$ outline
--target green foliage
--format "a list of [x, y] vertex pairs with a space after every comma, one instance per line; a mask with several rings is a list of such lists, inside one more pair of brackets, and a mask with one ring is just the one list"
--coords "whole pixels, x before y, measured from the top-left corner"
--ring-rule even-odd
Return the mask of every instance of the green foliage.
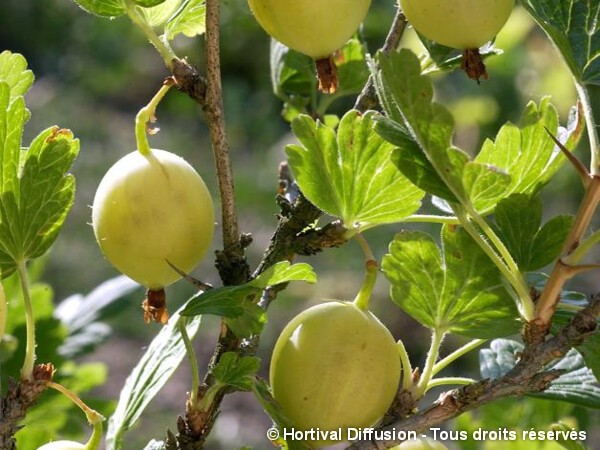
[[168, 40], [173, 40], [177, 35], [182, 34], [190, 38], [205, 33], [205, 0], [185, 0], [179, 2], [181, 5], [176, 13], [170, 17], [165, 26], [165, 35]]
[[592, 1], [568, 0], [522, 0], [522, 4], [552, 40], [557, 47], [575, 78], [587, 84], [600, 85], [600, 62], [598, 58], [600, 51], [600, 45], [598, 39], [600, 35], [600, 29], [596, 20], [600, 11], [600, 3]]
[[555, 261], [559, 254], [574, 219], [570, 216], [560, 215], [552, 218], [541, 228], [543, 204], [539, 196], [528, 196], [524, 194], [514, 194], [499, 202], [495, 210], [495, 220], [498, 227], [498, 234], [523, 272], [539, 269]]
[[5, 78], [0, 78], [0, 264], [3, 278], [10, 275], [18, 265], [28, 260], [42, 256], [56, 239], [74, 199], [75, 182], [73, 177], [64, 173], [70, 169], [79, 149], [79, 142], [73, 136], [71, 131], [55, 127], [45, 130], [33, 140], [29, 149], [23, 151], [21, 141], [25, 124], [29, 117], [23, 97], [33, 81], [33, 75], [26, 68], [26, 63], [22, 57], [4, 52], [0, 60], [0, 73]]
[[556, 172], [565, 159], [548, 135], [548, 131], [560, 136], [566, 148], [572, 149], [582, 133], [583, 125], [579, 114], [573, 113], [566, 130], [558, 127], [558, 115], [547, 99], [542, 100], [539, 107], [532, 102], [527, 105], [519, 127], [509, 123], [501, 129], [495, 141], [486, 141], [476, 158], [471, 161], [466, 153], [452, 146], [454, 127], [452, 116], [443, 106], [432, 101], [433, 92], [430, 80], [421, 74], [421, 66], [415, 55], [406, 49], [388, 56], [382, 54], [378, 56], [379, 69], [374, 71], [375, 83], [383, 106], [389, 118], [379, 121], [376, 129], [379, 134], [398, 147], [393, 159], [400, 171], [415, 184], [431, 194], [453, 203], [459, 203], [482, 214], [492, 213], [497, 203], [513, 193], [535, 193]]
[[336, 54], [334, 60], [338, 72], [339, 85], [335, 93], [330, 95], [322, 95], [317, 92], [317, 81], [315, 75], [315, 64], [312, 58], [290, 49], [277, 41], [271, 40], [270, 60], [271, 78], [274, 93], [284, 101], [283, 112], [283, 117], [290, 122], [301, 113], [321, 117], [324, 121], [327, 108], [337, 99], [348, 96], [358, 94], [368, 79], [369, 73], [366, 63], [366, 51], [363, 43], [357, 38], [351, 38]]
[[125, 14], [125, 8], [124, 4], [125, 0], [74, 0], [79, 6], [87, 12], [101, 17], [110, 18], [119, 16]]
[[497, 268], [480, 248], [462, 228], [444, 226], [442, 233], [442, 252], [432, 237], [420, 231], [398, 233], [390, 246], [390, 252], [383, 258], [382, 269], [391, 284], [391, 296], [395, 303], [426, 327], [476, 338], [488, 338], [507, 335], [517, 332], [520, 326], [514, 301], [505, 289], [501, 275]]
[[341, 218], [346, 228], [363, 230], [381, 224], [398, 222], [415, 212], [420, 206], [420, 200], [424, 194], [406, 179], [389, 160], [394, 147], [373, 131], [374, 111], [362, 115], [353, 109], [343, 117], [336, 132], [320, 122], [316, 122], [307, 116], [301, 116], [295, 119], [292, 125], [294, 133], [302, 145], [291, 145], [287, 147], [288, 160], [303, 194], [314, 204], [328, 214]]
[[[544, 392], [529, 395], [542, 398], [565, 401], [590, 408], [600, 408], [600, 388], [595, 377], [592, 372], [586, 365], [584, 359], [576, 349], [571, 349], [564, 357], [546, 367], [547, 371], [556, 370], [564, 373], [552, 382]], [[494, 379], [502, 376], [509, 372], [515, 365], [519, 354], [523, 351], [524, 347], [520, 342], [502, 339], [498, 339], [491, 342], [489, 349], [481, 349], [480, 354], [480, 368], [482, 377]]]
[[[106, 437], [106, 450], [117, 450], [123, 448], [123, 438], [125, 434], [139, 419], [141, 415], [152, 399], [162, 388], [177, 368], [186, 354], [184, 342], [177, 325], [181, 309], [171, 316], [169, 321], [154, 338], [146, 351], [130, 374], [121, 392], [116, 410], [110, 419]], [[187, 332], [191, 340], [199, 330], [201, 316], [190, 319], [186, 326]]]
[[229, 286], [208, 290], [192, 298], [180, 314], [184, 316], [196, 316], [202, 314], [212, 314], [222, 316], [233, 332], [240, 337], [248, 337], [261, 331], [266, 319], [266, 312], [257, 303], [259, 297], [265, 288], [292, 281], [305, 281], [311, 283], [316, 282], [316, 275], [308, 264], [300, 263], [292, 265], [285, 260], [268, 268], [260, 275], [249, 282], [238, 286]]
[[213, 375], [221, 386], [230, 386], [239, 390], [247, 391], [251, 390], [254, 384], [254, 378], [260, 366], [260, 360], [258, 357], [248, 356], [241, 357], [234, 352], [226, 352], [221, 357], [218, 363], [212, 370]]

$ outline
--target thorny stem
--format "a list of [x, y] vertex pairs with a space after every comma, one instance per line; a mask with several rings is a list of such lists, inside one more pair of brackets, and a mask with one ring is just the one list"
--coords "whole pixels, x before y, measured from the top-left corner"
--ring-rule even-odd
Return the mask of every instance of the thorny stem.
[[28, 274], [25, 261], [21, 260], [17, 265], [17, 270], [20, 281], [22, 295], [25, 307], [26, 331], [26, 348], [25, 357], [21, 371], [21, 379], [24, 380], [33, 381], [33, 372], [35, 360], [35, 350], [36, 346], [35, 331], [35, 324], [33, 307], [30, 295]]
[[137, 7], [133, 0], [125, 0], [125, 6], [127, 14], [135, 25], [139, 27], [146, 36], [152, 45], [157, 49], [169, 70], [172, 70], [172, 61], [178, 58], [177, 56], [167, 43], [159, 38], [143, 16], [139, 14]]
[[[581, 238], [588, 228], [592, 218], [600, 200], [600, 178], [596, 177], [592, 177], [587, 185], [584, 197], [578, 211], [573, 225], [563, 247], [562, 256], [567, 258], [575, 249], [578, 245]], [[560, 293], [564, 284], [570, 277], [568, 272], [570, 267], [559, 260], [555, 265], [547, 281], [536, 306], [536, 317], [535, 322], [543, 329], [548, 329], [557, 304], [560, 298]]]
[[[384, 54], [388, 55], [397, 49], [399, 45], [405, 30], [407, 22], [405, 17], [401, 10], [398, 9], [395, 16], [389, 32], [381, 49]], [[371, 109], [375, 109], [379, 106], [379, 102], [374, 84], [373, 76], [371, 74], [362, 91], [355, 102], [354, 109], [361, 111], [365, 111]]]
[[440, 372], [452, 363], [457, 359], [461, 357], [467, 353], [487, 342], [487, 339], [474, 339], [469, 342], [448, 355], [439, 361], [435, 364], [432, 370], [432, 375], [435, 375]]
[[[137, 149], [142, 155], [147, 156], [151, 155], [151, 150], [147, 136], [148, 130], [148, 124], [154, 122], [156, 119], [155, 113], [158, 105], [173, 84], [173, 79], [167, 79], [163, 85], [147, 105], [140, 109], [136, 116], [135, 123], [135, 132]], [[155, 130], [150, 132], [151, 134], [157, 131]]]
[[200, 382], [199, 371], [196, 355], [189, 337], [186, 326], [187, 319], [183, 317], [180, 317], [177, 324], [180, 331], [190, 365], [192, 378], [189, 402], [190, 409], [194, 410], [198, 410], [198, 394]]
[[[224, 254], [238, 261], [243, 260], [243, 249], [240, 243], [237, 216], [235, 205], [233, 175], [229, 152], [229, 147], [226, 135], [222, 95], [220, 55], [220, 21], [219, 0], [206, 0], [206, 30], [205, 37], [206, 41], [205, 50], [207, 73], [206, 103], [204, 107], [207, 117], [213, 149], [221, 200]], [[239, 279], [240, 283], [247, 281]]]

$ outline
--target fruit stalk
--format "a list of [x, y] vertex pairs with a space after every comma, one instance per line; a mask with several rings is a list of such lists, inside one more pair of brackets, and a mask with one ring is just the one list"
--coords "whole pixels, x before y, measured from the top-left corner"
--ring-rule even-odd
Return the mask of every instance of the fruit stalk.
[[[135, 132], [137, 148], [140, 153], [145, 156], [150, 156], [151, 151], [147, 135], [148, 131], [148, 124], [156, 120], [155, 112], [158, 105], [164, 97], [174, 82], [171, 78], [168, 78], [163, 85], [147, 105], [144, 107], [137, 113], [135, 121]], [[150, 133], [156, 132], [158, 130], [155, 130]]]

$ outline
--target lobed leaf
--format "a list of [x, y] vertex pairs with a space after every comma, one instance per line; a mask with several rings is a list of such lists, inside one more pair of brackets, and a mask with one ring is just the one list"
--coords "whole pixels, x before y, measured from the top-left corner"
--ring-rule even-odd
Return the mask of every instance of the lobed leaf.
[[600, 3], [593, 1], [569, 0], [523, 0], [521, 3], [551, 39], [559, 50], [571, 72], [577, 80], [589, 84], [600, 85], [600, 26], [597, 19], [600, 13]]
[[175, 15], [170, 18], [165, 27], [165, 35], [168, 40], [173, 40], [177, 35], [182, 34], [190, 38], [198, 35], [202, 35], [205, 31], [205, 0], [185, 0], [181, 7]]
[[233, 387], [237, 389], [246, 391], [251, 390], [254, 384], [255, 376], [260, 367], [260, 358], [253, 356], [244, 356], [240, 357], [236, 352], [226, 352], [221, 357], [219, 361], [212, 370], [213, 375], [219, 383]]
[[287, 147], [288, 160], [303, 194], [316, 206], [331, 215], [341, 218], [347, 228], [366, 228], [381, 224], [398, 222], [416, 211], [420, 206], [420, 201], [424, 193], [399, 172], [391, 161], [391, 157], [394, 147], [377, 134], [372, 127], [376, 112], [368, 112], [362, 115], [358, 111], [352, 110], [344, 115], [338, 127], [337, 136], [334, 130], [306, 116], [300, 116], [293, 121], [292, 126], [294, 132], [302, 145], [291, 145]]
[[161, 27], [165, 25], [169, 19], [170, 19], [179, 11], [184, 0], [165, 0], [156, 6], [148, 8], [140, 8], [139, 11], [151, 27]]
[[8, 84], [10, 92], [10, 102], [18, 97], [24, 96], [32, 85], [34, 80], [34, 76], [32, 71], [27, 69], [27, 62], [22, 55], [13, 53], [9, 51], [3, 51], [0, 55], [0, 80], [1, 80]]
[[125, 9], [124, 0], [74, 0], [79, 6], [87, 12], [98, 16], [108, 18], [117, 17], [125, 14]]
[[518, 331], [520, 325], [514, 301], [505, 289], [500, 272], [480, 248], [462, 228], [444, 226], [442, 232], [442, 252], [438, 247], [433, 238], [425, 233], [417, 231], [398, 233], [390, 246], [390, 252], [383, 258], [382, 269], [391, 284], [391, 296], [393, 301], [424, 326], [476, 338], [488, 338], [508, 335]]
[[248, 337], [261, 331], [266, 319], [266, 312], [256, 304], [263, 290], [270, 286], [293, 281], [305, 281], [311, 283], [316, 282], [316, 275], [308, 264], [300, 263], [292, 265], [287, 260], [271, 266], [255, 279], [242, 285], [234, 286], [227, 286], [206, 291], [192, 298], [181, 312], [182, 316], [195, 316], [203, 314], [212, 314], [224, 317], [227, 324], [238, 337]]
[[[554, 380], [546, 390], [540, 393], [528, 394], [530, 396], [563, 401], [592, 408], [600, 408], [600, 385], [590, 369], [586, 367], [584, 359], [576, 349], [571, 349], [564, 357], [545, 367], [546, 371], [556, 370], [564, 372], [561, 376]], [[480, 354], [480, 367], [482, 378], [498, 378], [509, 372], [516, 364], [518, 354], [522, 352], [524, 348], [522, 343], [509, 340], [494, 340], [491, 344], [489, 349], [481, 349]]]
[[572, 216], [555, 216], [541, 228], [543, 203], [539, 195], [530, 196], [523, 194], [514, 194], [499, 202], [495, 210], [495, 219], [499, 236], [502, 240], [520, 268], [524, 272], [539, 269], [555, 261], [558, 257], [572, 224], [573, 220]]

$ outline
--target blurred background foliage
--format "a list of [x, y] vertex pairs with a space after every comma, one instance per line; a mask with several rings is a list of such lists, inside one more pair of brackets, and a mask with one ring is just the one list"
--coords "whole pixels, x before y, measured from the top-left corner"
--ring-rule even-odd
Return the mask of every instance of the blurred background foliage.
[[[72, 129], [81, 141], [81, 152], [73, 170], [77, 180], [77, 198], [63, 231], [46, 262], [42, 280], [53, 288], [55, 303], [75, 293], [86, 293], [117, 272], [104, 260], [94, 240], [90, 223], [90, 208], [97, 185], [108, 168], [119, 158], [134, 148], [133, 122], [137, 110], [148, 102], [168, 74], [156, 52], [125, 16], [115, 20], [100, 19], [84, 13], [71, 0], [3, 0], [0, 9], [0, 48], [24, 54], [37, 79], [26, 100], [32, 113], [24, 141], [29, 142], [40, 130], [54, 124]], [[245, 1], [223, 0], [222, 5], [222, 40], [225, 110], [234, 169], [241, 230], [255, 236], [247, 255], [252, 266], [258, 263], [276, 223], [277, 170], [286, 143], [291, 141], [288, 123], [281, 117], [282, 102], [273, 95], [269, 65], [269, 40], [253, 18]], [[433, 74], [437, 99], [453, 113], [457, 125], [456, 144], [472, 153], [506, 121], [517, 121], [525, 104], [550, 94], [564, 124], [576, 97], [569, 73], [549, 41], [522, 9], [517, 8], [495, 43], [505, 52], [487, 60], [490, 79], [477, 85], [459, 71]], [[262, 375], [267, 373], [270, 350], [280, 330], [296, 312], [323, 298], [353, 299], [363, 270], [361, 252], [353, 242], [345, 247], [328, 251], [310, 259], [320, 278], [316, 287], [298, 283], [283, 293], [269, 311], [269, 323], [264, 333], [259, 354], [263, 359]], [[103, 362], [108, 369], [105, 384], [91, 393], [110, 414], [108, 400], [116, 398], [127, 375], [158, 328], [143, 324], [140, 305], [144, 293], [139, 289], [112, 308], [108, 322], [114, 330], [108, 342], [79, 362]], [[217, 193], [207, 129], [199, 107], [182, 94], [171, 92], [157, 110], [161, 132], [151, 139], [151, 146], [176, 152], [192, 163], [206, 180], [213, 193]], [[208, 449], [236, 449], [246, 443], [265, 449], [264, 433], [270, 422], [249, 394], [237, 394], [227, 398]], [[175, 428], [175, 416], [183, 411], [190, 370], [184, 365], [144, 416], [143, 424], [131, 433], [128, 449], [143, 448], [150, 438], [161, 438], [166, 427]], [[416, 366], [422, 363], [428, 342], [428, 334], [389, 301], [387, 284], [380, 278], [372, 306], [396, 337], [404, 340]], [[545, 216], [574, 212], [582, 191], [574, 174], [565, 166], [544, 192], [546, 203]], [[392, 0], [375, 0], [361, 32], [371, 53], [382, 44], [397, 7]], [[174, 44], [177, 54], [187, 56], [191, 63], [203, 69], [202, 39], [178, 38]], [[208, 317], [196, 345], [202, 362], [206, 362], [217, 337], [218, 320]], [[388, 225], [366, 235], [378, 257], [382, 257], [391, 238], [401, 227]], [[172, 310], [192, 294], [194, 289], [182, 281], [169, 289], [169, 299]], [[194, 273], [197, 278], [218, 285], [217, 276], [209, 257]], [[598, 291], [598, 283], [591, 279], [578, 279], [573, 287], [587, 293]], [[414, 31], [408, 29], [402, 44], [421, 53], [422, 49]], [[458, 363], [462, 377], [467, 369], [477, 376], [476, 354]], [[353, 104], [353, 98], [334, 101], [329, 112], [341, 114]], [[569, 406], [568, 414], [578, 416], [582, 426], [587, 419], [585, 413]], [[458, 337], [446, 340], [448, 351], [463, 341]], [[577, 154], [586, 160], [586, 143], [583, 139]], [[564, 416], [559, 407], [548, 423]], [[438, 235], [437, 226], [421, 227]]]

